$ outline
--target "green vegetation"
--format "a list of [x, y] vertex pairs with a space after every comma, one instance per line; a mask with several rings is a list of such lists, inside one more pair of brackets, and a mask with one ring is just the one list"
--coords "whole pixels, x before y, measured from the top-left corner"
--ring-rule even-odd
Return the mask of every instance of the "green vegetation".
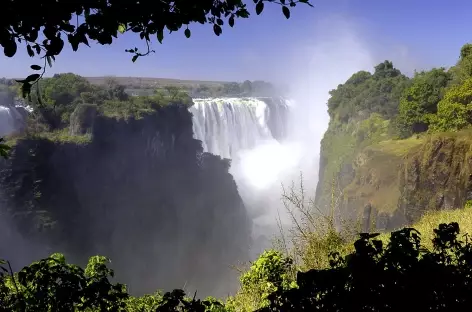
[[433, 131], [437, 132], [454, 131], [458, 131], [467, 127], [472, 124], [472, 98], [472, 78], [468, 78], [460, 85], [453, 86], [447, 90], [442, 100], [437, 104], [437, 114], [430, 117], [431, 127]]
[[386, 61], [376, 66], [373, 75], [365, 71], [361, 71], [351, 76], [345, 83], [338, 86], [338, 88], [330, 92], [331, 97], [328, 101], [328, 112], [333, 120], [346, 123], [351, 120], [355, 120], [367, 118], [372, 113], [379, 113], [382, 117], [390, 118], [396, 114], [398, 107], [398, 103], [401, 93], [404, 89], [408, 80], [398, 69], [394, 68], [392, 62]]
[[451, 78], [451, 74], [446, 72], [444, 68], [440, 68], [424, 72], [416, 73], [411, 81], [411, 85], [403, 92], [399, 107], [399, 112], [397, 120], [399, 133], [400, 137], [407, 137], [415, 133], [425, 132], [428, 128], [429, 122], [429, 115], [438, 113], [438, 104], [442, 97], [445, 89]]
[[[116, 80], [109, 78], [105, 79], [102, 85], [93, 85], [85, 78], [71, 73], [55, 74], [53, 78], [45, 78], [35, 85], [28, 104], [32, 106], [34, 112], [28, 119], [28, 125], [25, 133], [29, 137], [37, 137], [48, 138], [54, 141], [60, 141], [84, 143], [90, 139], [90, 132], [95, 118], [102, 116], [119, 119], [140, 118], [147, 114], [151, 114], [161, 107], [171, 104], [192, 105], [191, 99], [185, 90], [175, 86], [165, 86], [159, 89], [151, 90], [150, 94], [145, 96], [131, 96], [126, 91], [126, 86], [118, 84]], [[11, 83], [9, 89], [12, 94], [15, 90], [20, 93], [19, 84]], [[9, 83], [5, 81], [5, 86]]]
[[[388, 60], [376, 66], [373, 74], [363, 71], [353, 74], [346, 82], [330, 92], [331, 97], [328, 101], [328, 111], [331, 117], [329, 126], [321, 144], [320, 182], [317, 191], [316, 202], [319, 207], [328, 207], [331, 194], [331, 183], [335, 179], [341, 199], [340, 210], [357, 218], [366, 206], [373, 206], [377, 212], [402, 215], [406, 222], [413, 222], [423, 214], [407, 210], [420, 206], [420, 210], [439, 209], [463, 205], [468, 198], [462, 190], [467, 189], [468, 181], [463, 174], [469, 172], [468, 153], [471, 142], [467, 138], [468, 129], [472, 124], [472, 62], [471, 45], [467, 44], [462, 47], [457, 64], [448, 70], [439, 68], [418, 72], [411, 78], [406, 78]], [[446, 176], [454, 182], [456, 189], [439, 181]], [[460, 140], [453, 136], [453, 132], [465, 132]], [[460, 170], [452, 172], [451, 166]]]

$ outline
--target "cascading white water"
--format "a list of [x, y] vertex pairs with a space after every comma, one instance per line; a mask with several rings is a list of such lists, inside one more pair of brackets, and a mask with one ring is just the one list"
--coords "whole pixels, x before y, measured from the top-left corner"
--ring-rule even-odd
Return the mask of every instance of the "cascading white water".
[[19, 104], [9, 106], [5, 105], [0, 105], [0, 137], [3, 136], [8, 135], [19, 129], [24, 126], [25, 120], [27, 114], [33, 110], [28, 106], [24, 106], [20, 104]]
[[231, 171], [238, 186], [238, 190], [254, 223], [253, 236], [256, 242], [253, 251], [255, 256], [264, 248], [268, 247], [270, 237], [278, 232], [276, 219], [282, 213], [279, 209], [281, 205], [280, 198], [281, 189], [280, 184], [288, 176], [297, 171], [296, 167], [300, 162], [302, 154], [299, 145], [286, 141], [287, 133], [288, 111], [292, 103], [287, 100], [276, 98], [211, 98], [207, 99], [194, 99], [194, 104], [190, 110], [193, 115], [193, 125], [194, 137], [202, 142], [204, 151], [232, 160]]
[[273, 139], [271, 131], [268, 124], [268, 117], [269, 115], [268, 106], [264, 101], [254, 98], [212, 98], [210, 99], [194, 99], [194, 104], [190, 109], [193, 115], [193, 129], [195, 138], [202, 141], [204, 151], [220, 156], [224, 158], [234, 159], [240, 151], [251, 149], [265, 141]]
[[280, 143], [285, 140], [288, 111], [291, 102], [281, 98], [211, 98], [207, 99], [194, 99], [194, 104], [190, 110], [193, 115], [193, 127], [194, 137], [202, 142], [204, 151], [232, 160], [232, 172], [237, 181], [243, 179], [247, 183], [260, 189], [268, 187], [284, 169], [287, 165], [291, 165], [291, 153], [288, 146]]

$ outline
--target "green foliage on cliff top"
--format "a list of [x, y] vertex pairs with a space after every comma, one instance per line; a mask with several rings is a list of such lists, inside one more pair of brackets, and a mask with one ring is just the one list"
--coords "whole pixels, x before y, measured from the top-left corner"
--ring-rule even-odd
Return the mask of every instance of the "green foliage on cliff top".
[[376, 66], [373, 73], [362, 71], [353, 74], [346, 82], [330, 92], [331, 97], [328, 101], [328, 111], [333, 122], [330, 126], [335, 127], [341, 123], [350, 123], [369, 118], [372, 113], [377, 113], [383, 118], [394, 121], [395, 131], [390, 134], [404, 138], [414, 133], [419, 133], [427, 131], [430, 123], [433, 123], [432, 132], [438, 132], [451, 130], [456, 131], [468, 126], [472, 121], [469, 116], [468, 107], [472, 100], [468, 94], [471, 88], [472, 70], [472, 53], [470, 53], [471, 44], [465, 44], [461, 50], [460, 58], [456, 65], [447, 71], [443, 68], [434, 68], [430, 70], [418, 72], [410, 79], [401, 74], [390, 61], [386, 61]]
[[444, 68], [434, 68], [431, 70], [418, 73], [412, 78], [410, 86], [403, 92], [400, 102], [399, 109], [399, 114], [397, 119], [398, 125], [399, 135], [404, 138], [416, 133], [425, 132], [428, 128], [429, 122], [428, 115], [435, 114], [438, 110], [438, 104], [442, 97], [445, 89], [451, 79], [451, 74], [446, 72]]
[[[451, 133], [465, 130], [472, 125], [472, 97], [469, 93], [472, 89], [472, 60], [471, 45], [467, 44], [461, 50], [459, 62], [447, 72], [443, 67], [417, 73], [410, 79], [406, 78], [387, 61], [377, 66], [373, 74], [363, 71], [354, 74], [343, 84], [339, 85], [337, 89], [331, 91], [331, 97], [328, 101], [328, 109], [331, 119], [321, 145], [322, 164], [320, 168], [320, 182], [318, 186], [316, 202], [321, 206], [326, 206], [329, 200], [333, 178], [339, 184], [340, 192], [345, 194], [347, 186], [349, 192], [365, 199], [356, 204], [361, 205], [369, 203], [377, 197], [382, 206], [395, 204], [387, 201], [398, 197], [398, 188], [394, 191], [397, 195], [391, 196], [374, 191], [376, 185], [370, 185], [368, 191], [364, 189], [365, 184], [358, 185], [353, 181], [365, 181], [370, 179], [373, 169], [361, 172], [363, 168], [356, 168], [354, 163], [358, 155], [365, 155], [373, 151], [379, 152], [372, 144], [381, 144], [384, 150], [397, 151], [389, 171], [388, 159], [392, 154], [384, 152], [382, 157], [374, 157], [372, 167], [377, 171], [376, 178], [382, 181], [391, 179], [402, 156], [413, 147], [407, 143], [413, 141], [415, 146], [427, 142], [422, 139], [427, 134], [436, 134], [451, 138]], [[446, 143], [441, 147], [446, 155], [451, 154]], [[411, 140], [397, 141], [412, 136]], [[357, 206], [353, 201], [350, 206]], [[388, 188], [384, 189], [391, 195]], [[430, 206], [428, 203], [421, 206]], [[384, 178], [380, 172], [385, 173]], [[380, 170], [385, 165], [385, 170]], [[380, 199], [385, 195], [385, 200]]]
[[437, 104], [437, 114], [430, 117], [431, 128], [433, 132], [456, 131], [469, 127], [472, 123], [472, 78], [467, 78], [462, 84], [453, 86], [451, 88], [447, 89], [443, 99]]
[[[34, 111], [28, 117], [27, 127], [24, 134], [20, 135], [16, 134], [12, 137], [7, 138], [7, 142], [11, 146], [22, 136], [44, 138], [57, 142], [72, 142], [83, 144], [90, 141], [90, 132], [78, 131], [78, 123], [84, 122], [78, 115], [71, 119], [76, 114], [81, 115], [79, 111], [91, 112], [82, 108], [95, 107], [96, 113], [89, 116], [87, 122], [90, 131], [93, 124], [93, 119], [99, 116], [121, 119], [140, 118], [147, 114], [153, 114], [161, 107], [172, 104], [191, 105], [192, 101], [186, 91], [179, 87], [173, 86], [164, 86], [153, 91], [149, 96], [130, 96], [125, 90], [125, 86], [118, 84], [116, 80], [109, 78], [105, 79], [101, 85], [93, 85], [86, 79], [73, 73], [55, 74], [52, 78], [42, 79], [35, 87], [27, 104], [31, 105]], [[20, 94], [19, 84], [12, 84], [10, 88]]]
[[345, 83], [338, 86], [337, 89], [330, 91], [331, 98], [328, 101], [328, 111], [331, 117], [339, 120], [343, 122], [347, 122], [352, 119], [365, 119], [372, 113], [379, 113], [382, 117], [390, 118], [396, 114], [398, 109], [398, 101], [402, 92], [407, 84], [408, 78], [397, 69], [393, 65], [391, 61], [386, 61], [376, 66], [373, 74], [365, 71], [361, 71], [352, 75]]

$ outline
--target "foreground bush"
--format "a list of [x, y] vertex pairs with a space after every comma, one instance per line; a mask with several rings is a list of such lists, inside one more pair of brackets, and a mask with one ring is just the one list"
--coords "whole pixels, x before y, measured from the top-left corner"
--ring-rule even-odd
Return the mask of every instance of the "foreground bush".
[[467, 239], [463, 241], [458, 239], [459, 227], [457, 223], [442, 224], [434, 230], [433, 249], [429, 250], [422, 248], [419, 232], [409, 227], [392, 233], [390, 241], [385, 248], [380, 240], [373, 239], [379, 234], [361, 234], [361, 238], [354, 243], [355, 251], [343, 259], [337, 252], [331, 255], [331, 268], [323, 270], [312, 270], [297, 274], [297, 288], [276, 291], [269, 296], [270, 305], [258, 311], [300, 311], [304, 310], [333, 311], [464, 311], [471, 308], [472, 300], [472, 246]]
[[[433, 246], [431, 251], [422, 247], [419, 232], [409, 227], [391, 234], [390, 242], [385, 246], [376, 238], [377, 234], [364, 234], [354, 243], [355, 251], [343, 258], [338, 252], [330, 254], [330, 268], [297, 272], [296, 282], [291, 278], [292, 262], [281, 254], [273, 251], [266, 252], [241, 279], [243, 289], [252, 291], [262, 299], [260, 312], [277, 311], [300, 311], [304, 310], [333, 311], [465, 311], [472, 303], [472, 245], [466, 237], [465, 241], [459, 238], [459, 225], [455, 223], [442, 224], [434, 231]], [[85, 269], [67, 263], [62, 255], [54, 254], [49, 258], [36, 262], [14, 274], [6, 261], [0, 275], [0, 311], [162, 311], [197, 311], [236, 311], [244, 309], [231, 302], [226, 305], [215, 299], [200, 300], [186, 297], [182, 289], [162, 294], [158, 293], [137, 298], [129, 296], [124, 285], [111, 283], [109, 279], [114, 272], [106, 267], [107, 258], [98, 256], [92, 257]]]
[[113, 277], [113, 271], [105, 266], [109, 259], [99, 256], [91, 257], [88, 264], [84, 270], [78, 266], [66, 263], [64, 256], [60, 254], [54, 254], [48, 258], [38, 261], [24, 268], [19, 272], [14, 274], [11, 270], [9, 263], [3, 261], [0, 273], [0, 311], [39, 312], [82, 311], [86, 312], [101, 311], [138, 311], [142, 312], [161, 311], [210, 311], [215, 312], [224, 311], [224, 306], [220, 301], [210, 298], [204, 301], [187, 298], [182, 290], [175, 290], [162, 295], [158, 293], [137, 298], [132, 297], [128, 294], [124, 285], [118, 283], [114, 284], [110, 282], [109, 278]]

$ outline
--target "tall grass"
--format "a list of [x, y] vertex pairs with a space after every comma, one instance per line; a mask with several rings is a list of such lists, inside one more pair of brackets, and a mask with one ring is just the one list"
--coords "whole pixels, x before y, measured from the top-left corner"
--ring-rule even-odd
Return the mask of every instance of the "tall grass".
[[[282, 187], [282, 200], [284, 208], [291, 222], [289, 228], [284, 228], [280, 215], [278, 220], [279, 234], [274, 240], [272, 249], [266, 251], [255, 261], [250, 263], [244, 268], [238, 268], [241, 274], [240, 283], [240, 289], [236, 295], [228, 299], [226, 305], [229, 310], [242, 312], [253, 311], [264, 306], [268, 303], [267, 296], [278, 287], [287, 288], [296, 287], [296, 272], [314, 269], [320, 269], [329, 267], [329, 255], [334, 252], [339, 252], [346, 255], [353, 250], [352, 243], [360, 229], [360, 223], [342, 219], [338, 213], [341, 194], [333, 187], [330, 206], [321, 208], [316, 206], [313, 197], [308, 195], [303, 182], [303, 176], [301, 175], [297, 187], [294, 182], [289, 188]], [[273, 282], [277, 274], [282, 276], [278, 282]]]
[[303, 175], [301, 174], [297, 188], [294, 183], [288, 188], [283, 187], [282, 201], [286, 211], [291, 219], [291, 227], [284, 229], [279, 221], [280, 235], [274, 243], [274, 246], [283, 251], [285, 255], [293, 259], [297, 270], [306, 271], [304, 270], [325, 268], [329, 266], [329, 255], [333, 252], [348, 253], [352, 248], [350, 244], [356, 236], [360, 229], [360, 223], [354, 220], [343, 219], [339, 212], [342, 194], [340, 190], [336, 188], [336, 183], [332, 182], [331, 201], [329, 207], [318, 207], [315, 203], [313, 195], [307, 193], [303, 181]]

